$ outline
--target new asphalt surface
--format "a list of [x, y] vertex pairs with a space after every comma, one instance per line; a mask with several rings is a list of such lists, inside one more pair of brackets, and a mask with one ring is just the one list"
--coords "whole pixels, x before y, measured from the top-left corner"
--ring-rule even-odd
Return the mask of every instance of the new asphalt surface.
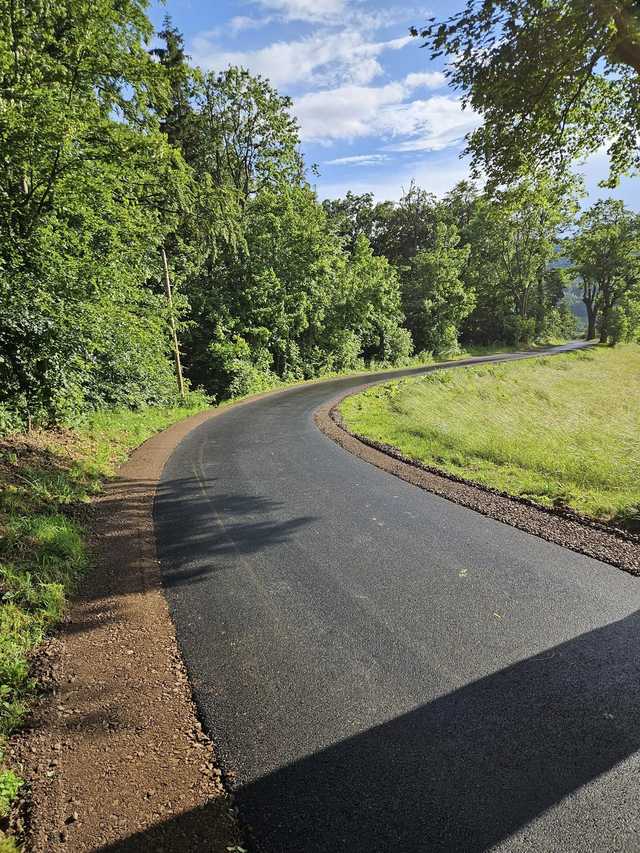
[[190, 433], [167, 463], [156, 500], [157, 537], [166, 591], [202, 718], [235, 789], [236, 802], [259, 850], [274, 853], [425, 853], [429, 851], [640, 851], [640, 580], [617, 569], [549, 543], [412, 486], [346, 453], [316, 429], [312, 414], [319, 405], [365, 380], [360, 377], [298, 387], [222, 412]]

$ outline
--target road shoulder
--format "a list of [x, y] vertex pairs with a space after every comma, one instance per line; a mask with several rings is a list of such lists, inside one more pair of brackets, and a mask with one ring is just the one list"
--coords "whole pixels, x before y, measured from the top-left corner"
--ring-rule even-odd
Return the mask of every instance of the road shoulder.
[[360, 392], [370, 385], [363, 385], [356, 389], [351, 389], [319, 407], [314, 414], [315, 423], [322, 432], [346, 451], [371, 464], [413, 485], [492, 518], [559, 545], [617, 567], [640, 577], [640, 537], [607, 526], [565, 510], [540, 507], [524, 499], [515, 498], [506, 494], [436, 470], [408, 458], [397, 449], [350, 432], [341, 417], [337, 407], [346, 397]]
[[188, 419], [153, 437], [138, 449], [96, 500], [96, 520], [92, 532], [94, 565], [59, 634], [39, 655], [48, 673], [46, 694], [35, 710], [29, 729], [15, 741], [14, 756], [31, 787], [25, 844], [31, 851], [146, 850], [232, 850], [242, 843], [232, 804], [223, 786], [211, 744], [199, 725], [162, 586], [155, 546], [153, 508], [156, 485], [166, 461], [183, 437], [214, 414], [208, 411]]

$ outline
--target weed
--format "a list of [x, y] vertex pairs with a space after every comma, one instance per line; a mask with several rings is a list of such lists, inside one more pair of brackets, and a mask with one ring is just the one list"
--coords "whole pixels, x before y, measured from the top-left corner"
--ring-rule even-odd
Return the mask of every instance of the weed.
[[[6, 817], [9, 813], [11, 805], [23, 783], [23, 781], [11, 770], [0, 771], [0, 817]], [[0, 845], [0, 852], [2, 848]]]

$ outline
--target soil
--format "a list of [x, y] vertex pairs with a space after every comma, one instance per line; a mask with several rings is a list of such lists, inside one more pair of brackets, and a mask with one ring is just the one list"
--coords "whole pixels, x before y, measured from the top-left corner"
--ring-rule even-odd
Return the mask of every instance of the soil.
[[163, 591], [155, 548], [152, 511], [156, 484], [168, 456], [188, 431], [213, 414], [208, 411], [178, 424], [143, 444], [96, 499], [92, 529], [93, 570], [87, 577], [58, 636], [41, 649], [34, 666], [45, 693], [35, 708], [28, 729], [12, 741], [11, 758], [28, 784], [23, 807], [14, 818], [14, 829], [23, 835], [26, 850], [36, 853], [63, 851], [223, 851], [242, 849], [243, 839], [210, 742], [199, 724]]
[[566, 509], [541, 507], [525, 499], [520, 499], [429, 467], [405, 456], [397, 449], [355, 434], [347, 429], [337, 408], [345, 397], [361, 391], [369, 385], [363, 385], [358, 389], [350, 391], [321, 406], [315, 413], [315, 422], [324, 433], [347, 451], [372, 464], [414, 485], [495, 519], [562, 546], [618, 567], [636, 576], [640, 576], [640, 536], [609, 526]]

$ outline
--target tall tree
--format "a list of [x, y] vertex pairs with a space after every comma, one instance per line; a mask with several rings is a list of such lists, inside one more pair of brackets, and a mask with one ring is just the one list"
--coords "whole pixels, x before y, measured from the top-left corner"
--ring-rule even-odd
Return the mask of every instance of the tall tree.
[[640, 4], [633, 0], [468, 0], [463, 10], [442, 21], [431, 20], [425, 28], [412, 30], [424, 38], [433, 58], [447, 57], [446, 73], [451, 83], [462, 92], [464, 104], [480, 113], [485, 123], [470, 136], [469, 147], [475, 168], [486, 173], [495, 186], [510, 180], [514, 176], [533, 167], [563, 167], [570, 159], [590, 153], [606, 144], [611, 157], [610, 181], [613, 185], [621, 174], [640, 167]]
[[469, 255], [469, 246], [459, 246], [459, 237], [454, 226], [439, 222], [435, 227], [433, 247], [419, 251], [412, 259], [409, 268], [404, 277], [403, 294], [408, 326], [411, 331], [416, 349], [420, 351], [442, 352], [457, 347], [460, 326], [475, 304], [475, 293], [466, 287], [460, 276]]
[[580, 217], [577, 234], [566, 242], [566, 250], [573, 263], [573, 269], [581, 281], [583, 301], [587, 310], [588, 322], [587, 338], [594, 338], [598, 329], [601, 342], [606, 342], [612, 335], [611, 321], [613, 313], [626, 297], [636, 291], [640, 285], [640, 217], [625, 208], [621, 201], [608, 199], [599, 201]]
[[344, 198], [323, 200], [323, 207], [337, 234], [344, 239], [346, 247], [351, 251], [355, 248], [358, 237], [365, 236], [370, 243], [375, 239], [377, 222], [376, 211], [372, 193], [356, 194], [348, 191]]
[[122, 132], [132, 122], [139, 128], [154, 126], [151, 105], [165, 95], [163, 76], [151, 60], [144, 46], [152, 31], [144, 12], [146, 4], [143, 0], [94, 0], [64, 0], [58, 3], [0, 0], [0, 83], [3, 101], [2, 143], [4, 156], [0, 180], [0, 215], [3, 225], [17, 236], [29, 236], [43, 215], [53, 207], [57, 183], [87, 160], [125, 156], [132, 137]]
[[167, 137], [170, 144], [181, 149], [184, 155], [188, 154], [190, 133], [193, 115], [192, 100], [196, 95], [200, 74], [189, 65], [189, 58], [185, 52], [183, 35], [172, 23], [171, 18], [167, 15], [164, 19], [163, 29], [157, 34], [162, 43], [150, 50], [151, 56], [155, 57], [164, 71], [168, 91], [155, 108], [160, 117], [160, 129]]
[[57, 419], [91, 406], [168, 399], [171, 393], [171, 370], [167, 352], [169, 338], [164, 327], [166, 310], [158, 293], [145, 285], [160, 272], [159, 247], [165, 234], [160, 210], [183, 191], [184, 168], [158, 129], [152, 106], [164, 98], [163, 72], [148, 55], [146, 42], [153, 31], [144, 13], [145, 3], [134, 0], [65, 0], [59, 3], [0, 0], [0, 83], [3, 119], [0, 128], [0, 248], [2, 323], [0, 334], [0, 400], [31, 421]]
[[416, 253], [431, 246], [433, 241], [437, 217], [437, 198], [412, 181], [409, 187], [403, 194], [397, 204], [382, 203], [376, 206], [375, 216], [377, 221], [376, 232], [373, 236], [372, 242], [377, 252], [384, 255], [393, 263], [399, 266], [408, 264]]
[[299, 150], [299, 138], [297, 122], [291, 113], [292, 102], [290, 98], [278, 94], [268, 81], [241, 68], [231, 67], [220, 75], [210, 74], [205, 76], [202, 87], [196, 98], [197, 138], [193, 159], [197, 170], [211, 174], [215, 183], [221, 185], [228, 183], [234, 187], [243, 203], [252, 195], [279, 182], [299, 184], [304, 180], [304, 165]]
[[476, 201], [473, 218], [465, 234], [471, 245], [471, 253], [465, 276], [467, 281], [477, 292], [477, 307], [470, 319], [470, 327], [475, 335], [485, 336], [486, 341], [499, 339], [515, 342], [532, 338], [540, 327], [539, 306], [551, 283], [550, 267], [557, 255], [557, 247], [563, 231], [571, 223], [577, 207], [575, 188], [570, 181], [557, 183], [547, 178], [523, 178], [517, 183], [500, 191], [494, 196], [486, 196]]

